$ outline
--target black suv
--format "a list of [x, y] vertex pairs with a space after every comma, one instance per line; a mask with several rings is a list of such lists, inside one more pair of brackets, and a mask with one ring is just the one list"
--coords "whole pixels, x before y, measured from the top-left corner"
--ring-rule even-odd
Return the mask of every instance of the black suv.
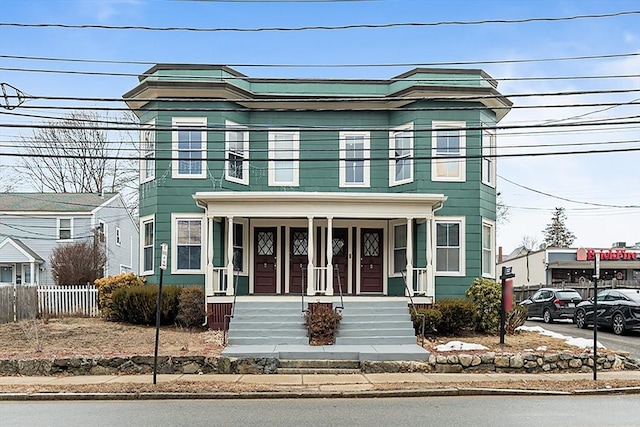
[[545, 323], [550, 323], [557, 319], [565, 318], [573, 320], [575, 308], [582, 300], [581, 296], [576, 290], [572, 289], [540, 288], [532, 297], [525, 300], [519, 303], [527, 308], [527, 318], [532, 317], [542, 317]]

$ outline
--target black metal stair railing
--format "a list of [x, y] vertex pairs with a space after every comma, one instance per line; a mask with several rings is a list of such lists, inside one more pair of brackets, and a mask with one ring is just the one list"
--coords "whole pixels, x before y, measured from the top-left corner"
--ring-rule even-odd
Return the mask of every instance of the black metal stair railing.
[[421, 346], [424, 347], [426, 316], [422, 313], [418, 313], [412, 297], [413, 290], [409, 287], [407, 282], [406, 271], [402, 270], [402, 277], [407, 291], [414, 316], [421, 319]]
[[233, 280], [234, 284], [233, 289], [233, 299], [232, 306], [230, 314], [225, 314], [223, 322], [223, 344], [225, 347], [228, 343], [228, 331], [230, 320], [234, 318], [236, 302], [238, 281], [240, 270], [235, 270], [234, 278]]

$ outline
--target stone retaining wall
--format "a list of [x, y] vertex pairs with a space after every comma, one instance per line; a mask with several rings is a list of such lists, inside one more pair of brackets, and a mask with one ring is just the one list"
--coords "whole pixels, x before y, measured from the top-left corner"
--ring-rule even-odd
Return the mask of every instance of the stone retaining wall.
[[[468, 354], [432, 355], [428, 362], [409, 362], [365, 361], [361, 362], [361, 370], [366, 373], [421, 372], [454, 373], [475, 373], [498, 372], [529, 373], [590, 372], [593, 366], [593, 356], [588, 354], [530, 352], [513, 354], [488, 352], [479, 354]], [[46, 376], [51, 375], [101, 375], [148, 374], [153, 372], [153, 356], [132, 356], [111, 358], [91, 357], [45, 359], [0, 360], [0, 375]], [[158, 358], [158, 374], [210, 374], [215, 373], [234, 374], [276, 374], [279, 366], [279, 360], [275, 358], [246, 358], [240, 359], [223, 357], [187, 356], [174, 357], [162, 356]], [[640, 369], [639, 363], [622, 355], [608, 353], [597, 358], [598, 370]]]

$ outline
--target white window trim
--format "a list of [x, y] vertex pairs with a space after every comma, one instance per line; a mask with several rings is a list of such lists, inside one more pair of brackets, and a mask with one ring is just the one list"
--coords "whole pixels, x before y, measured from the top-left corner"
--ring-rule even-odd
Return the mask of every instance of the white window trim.
[[[407, 219], [398, 219], [389, 221], [388, 244], [388, 269], [390, 277], [402, 277], [402, 272], [394, 272], [394, 263], [395, 241], [395, 231], [397, 226], [407, 225]], [[409, 249], [405, 247], [405, 250]], [[415, 240], [414, 243], [415, 246]]]
[[[227, 129], [225, 133], [225, 180], [245, 185], [249, 185], [249, 132], [247, 131], [245, 126], [241, 126], [236, 123], [226, 120], [225, 125]], [[243, 179], [239, 179], [230, 175], [229, 171], [230, 161], [230, 132], [237, 132], [241, 134], [243, 144], [242, 157], [243, 155], [242, 170]]]
[[[413, 159], [414, 155], [414, 140], [413, 123], [409, 123], [395, 128], [389, 132], [389, 185], [390, 187], [409, 183], [414, 181], [414, 163]], [[410, 140], [410, 153], [409, 158], [410, 177], [402, 180], [396, 180], [396, 166], [395, 145], [396, 137], [395, 139], [395, 134], [399, 132], [406, 132], [408, 131], [410, 135], [409, 142]]]
[[201, 174], [180, 174], [179, 169], [178, 128], [183, 127], [198, 127], [205, 128], [207, 125], [207, 119], [202, 117], [173, 117], [172, 122], [172, 178], [185, 179], [199, 179], [206, 178], [207, 174], [207, 169], [206, 164], [208, 143], [207, 142], [207, 132], [203, 129], [201, 133], [202, 148], [200, 157], [201, 161]]
[[[150, 275], [154, 274], [155, 262], [155, 244], [156, 226], [155, 219], [154, 215], [148, 215], [140, 218], [140, 225], [139, 254], [140, 274], [141, 276]], [[150, 222], [153, 223], [152, 250], [152, 266], [151, 270], [144, 270], [144, 252], [145, 246], [144, 242], [145, 236], [145, 224]]]
[[[74, 221], [73, 217], [61, 217], [57, 219], [56, 236], [56, 240], [61, 242], [72, 241], [74, 238]], [[63, 220], [68, 220], [66, 219], [70, 220], [70, 238], [68, 239], [61, 239], [60, 236], [60, 232], [61, 230], [60, 225], [60, 221]]]
[[120, 227], [115, 227], [115, 243], [117, 246], [121, 246], [122, 244], [122, 240], [121, 231]]
[[[206, 251], [205, 238], [206, 240], [205, 225], [206, 219], [205, 215], [197, 213], [171, 213], [171, 274], [204, 274], [206, 263]], [[180, 220], [193, 220], [195, 219], [199, 219], [201, 223], [200, 231], [201, 235], [201, 252], [200, 269], [196, 270], [182, 269], [177, 269], [177, 248], [178, 244], [177, 240], [177, 222]]]
[[[482, 162], [481, 167], [482, 183], [493, 188], [496, 188], [496, 163], [497, 159], [496, 154], [497, 150], [496, 131], [488, 129], [483, 129], [482, 136]], [[485, 160], [485, 155], [487, 155], [490, 162], [490, 169], [489, 173], [490, 179], [488, 182], [485, 178], [485, 172], [484, 168]]]
[[[299, 131], [282, 131], [270, 131], [268, 138], [269, 159], [268, 168], [268, 186], [288, 186], [295, 187], [299, 186]], [[293, 160], [293, 168], [292, 181], [288, 182], [277, 182], [275, 179], [275, 163], [278, 161], [274, 159], [276, 150], [275, 149], [275, 134], [284, 134], [293, 136], [293, 155], [291, 160]]]
[[[481, 254], [482, 252], [481, 263], [482, 277], [488, 278], [495, 279], [496, 249], [496, 236], [495, 221], [483, 218], [482, 220], [481, 237]], [[483, 239], [485, 226], [490, 227], [491, 231], [491, 240], [490, 255], [491, 261], [490, 265], [491, 271], [486, 273], [484, 270], [484, 244]]]
[[[432, 124], [432, 181], [465, 182], [466, 180], [466, 130], [464, 129], [466, 126], [466, 122], [462, 121], [433, 121]], [[459, 176], [455, 177], [441, 177], [437, 175], [437, 170], [436, 166], [439, 159], [446, 159], [448, 156], [438, 156], [437, 151], [437, 132], [440, 130], [459, 130], [460, 146], [459, 161], [460, 163]]]
[[[370, 132], [346, 131], [339, 132], [340, 157], [339, 168], [339, 187], [347, 187], [366, 188], [370, 187]], [[346, 136], [363, 136], [363, 183], [350, 183], [346, 182]]]
[[[155, 179], [156, 134], [155, 131], [155, 119], [143, 124], [140, 135], [141, 152], [140, 169], [140, 184], [146, 183]], [[146, 167], [147, 163], [146, 157], [150, 154], [152, 158], [151, 162], [152, 166], [150, 170]], [[153, 150], [149, 150], [149, 145], [148, 141], [152, 139], [153, 143]], [[149, 140], [145, 137], [149, 135]]]
[[[249, 221], [246, 219], [234, 218], [233, 223], [236, 224], [241, 224], [243, 227], [243, 263], [241, 271], [239, 271], [239, 275], [248, 275], [249, 244]], [[225, 248], [228, 248], [228, 233], [225, 233]], [[224, 263], [226, 265], [226, 259]]]
[[[457, 216], [445, 217], [437, 216], [434, 222], [434, 265], [435, 275], [438, 276], [461, 277], [466, 276], [466, 241], [465, 220], [465, 216]], [[437, 271], [437, 229], [436, 225], [439, 223], [452, 223], [456, 222], [459, 224], [460, 237], [459, 235], [460, 249], [460, 258], [459, 271], [455, 272], [447, 271]]]

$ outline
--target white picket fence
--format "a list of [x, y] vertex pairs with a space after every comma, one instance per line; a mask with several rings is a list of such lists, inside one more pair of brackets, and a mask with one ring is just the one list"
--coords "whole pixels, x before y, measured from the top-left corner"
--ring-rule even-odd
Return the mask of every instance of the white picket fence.
[[77, 316], [94, 317], [98, 316], [98, 293], [97, 289], [94, 285], [88, 284], [86, 285], [38, 285], [38, 310], [41, 315], [45, 315], [50, 317], [71, 316]]

